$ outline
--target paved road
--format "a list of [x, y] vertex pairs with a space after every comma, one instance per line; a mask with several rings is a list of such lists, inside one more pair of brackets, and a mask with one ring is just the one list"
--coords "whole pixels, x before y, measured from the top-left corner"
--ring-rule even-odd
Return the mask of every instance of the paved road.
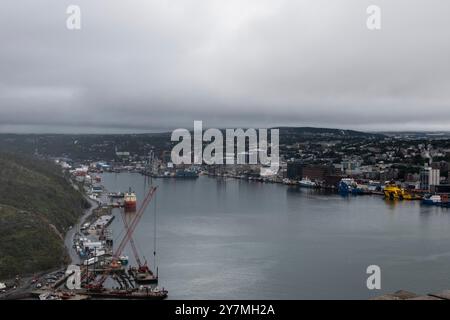
[[71, 263], [73, 264], [77, 264], [81, 263], [80, 258], [73, 247], [73, 239], [76, 232], [80, 232], [81, 225], [82, 226], [85, 222], [86, 218], [90, 216], [95, 209], [99, 207], [99, 203], [89, 198], [86, 198], [92, 206], [90, 208], [86, 210], [84, 214], [72, 228], [72, 229], [67, 232], [65, 238], [65, 245], [67, 249], [67, 251], [71, 259]]

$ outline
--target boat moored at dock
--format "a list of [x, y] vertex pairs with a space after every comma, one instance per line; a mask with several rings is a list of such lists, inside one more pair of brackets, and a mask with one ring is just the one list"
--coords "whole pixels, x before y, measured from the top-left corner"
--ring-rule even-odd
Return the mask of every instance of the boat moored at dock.
[[164, 289], [154, 288], [147, 286], [139, 286], [141, 287], [130, 289], [109, 289], [103, 288], [99, 290], [83, 290], [79, 293], [84, 294], [96, 298], [123, 299], [156, 300], [161, 300], [166, 299], [168, 295], [168, 291]]
[[339, 184], [338, 190], [340, 194], [345, 196], [346, 195], [350, 194], [355, 195], [361, 195], [366, 193], [364, 191], [353, 178], [342, 178]]
[[124, 198], [125, 194], [121, 192], [110, 192], [109, 194], [108, 192], [108, 197], [111, 198], [115, 198], [119, 199]]
[[146, 284], [157, 283], [158, 281], [158, 275], [153, 273], [146, 265], [137, 268], [135, 267], [130, 267], [128, 270], [128, 274], [132, 277], [133, 277], [134, 281], [139, 284]]
[[385, 196], [386, 199], [395, 200], [421, 200], [422, 198], [418, 195], [414, 194], [411, 192], [405, 189], [400, 187], [395, 184], [392, 183], [385, 186], [383, 192]]
[[317, 187], [317, 184], [311, 180], [307, 177], [305, 178], [304, 178], [298, 183], [300, 187], [309, 188], [313, 188]]
[[130, 191], [125, 194], [124, 197], [124, 201], [123, 203], [125, 211], [136, 211], [137, 199], [136, 195], [133, 191], [132, 193], [131, 188]]
[[437, 206], [445, 208], [450, 208], [449, 194], [427, 194], [423, 199], [422, 204], [427, 205]]

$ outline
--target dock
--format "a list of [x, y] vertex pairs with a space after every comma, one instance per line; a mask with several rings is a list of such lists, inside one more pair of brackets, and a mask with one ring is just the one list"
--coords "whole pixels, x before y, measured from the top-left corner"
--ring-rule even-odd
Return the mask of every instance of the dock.
[[369, 299], [372, 300], [450, 300], [450, 290], [444, 290], [436, 293], [432, 293], [423, 295], [416, 294], [408, 291], [402, 290], [401, 290], [391, 294], [386, 294], [373, 298]]
[[89, 300], [91, 297], [88, 295], [80, 293], [76, 293], [72, 291], [63, 290], [58, 290], [38, 289], [40, 290], [35, 290], [31, 292], [31, 296], [39, 299], [40, 300]]

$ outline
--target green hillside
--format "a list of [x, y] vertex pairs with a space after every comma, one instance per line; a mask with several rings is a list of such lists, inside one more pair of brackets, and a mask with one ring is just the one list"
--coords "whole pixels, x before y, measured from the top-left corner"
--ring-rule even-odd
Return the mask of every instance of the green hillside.
[[0, 153], [0, 278], [7, 278], [19, 274], [30, 273], [58, 266], [64, 261], [65, 253], [62, 237], [69, 226], [74, 224], [88, 204], [80, 193], [74, 190], [59, 168], [50, 162], [29, 157]]

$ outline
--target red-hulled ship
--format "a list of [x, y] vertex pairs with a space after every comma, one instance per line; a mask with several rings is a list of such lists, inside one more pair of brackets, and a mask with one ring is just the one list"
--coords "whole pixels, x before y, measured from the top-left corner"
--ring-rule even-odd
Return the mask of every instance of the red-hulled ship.
[[136, 205], [137, 201], [136, 194], [130, 190], [129, 192], [125, 193], [124, 200], [124, 207], [125, 211], [136, 211]]

